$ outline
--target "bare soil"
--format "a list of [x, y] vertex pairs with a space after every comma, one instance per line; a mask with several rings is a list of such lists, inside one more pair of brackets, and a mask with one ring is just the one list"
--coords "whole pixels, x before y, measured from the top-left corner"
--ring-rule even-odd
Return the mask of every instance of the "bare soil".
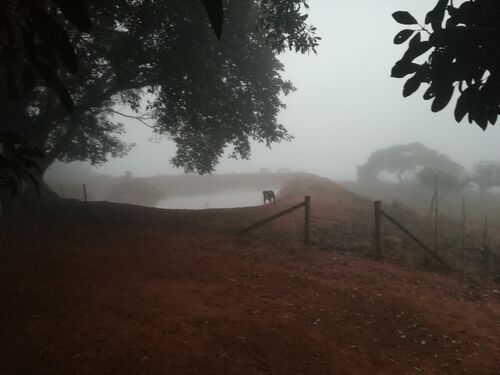
[[[276, 205], [222, 210], [165, 210], [106, 203], [61, 203], [33, 214], [30, 218], [5, 219], [0, 224], [0, 374], [394, 374], [417, 373], [454, 374], [500, 374], [500, 286], [485, 279], [461, 278], [437, 269], [429, 272], [390, 260], [376, 261], [365, 257], [371, 247], [371, 203], [323, 179], [302, 177], [284, 187]], [[302, 245], [302, 212], [292, 214], [244, 236], [234, 236], [234, 231], [300, 201], [305, 194], [311, 194], [313, 203], [313, 245]], [[329, 227], [335, 235], [335, 242], [325, 241]]]

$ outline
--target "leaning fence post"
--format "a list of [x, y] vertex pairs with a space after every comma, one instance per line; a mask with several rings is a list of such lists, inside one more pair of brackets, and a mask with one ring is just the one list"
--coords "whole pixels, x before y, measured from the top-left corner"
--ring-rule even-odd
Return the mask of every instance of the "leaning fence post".
[[461, 247], [460, 258], [462, 275], [463, 277], [463, 273], [464, 253], [465, 242], [466, 222], [466, 199], [464, 196], [462, 199], [462, 222]]
[[434, 203], [435, 203], [434, 210], [434, 251], [437, 251], [438, 247], [438, 178], [437, 173], [434, 177], [434, 196], [435, 198]]
[[375, 222], [375, 236], [376, 254], [377, 258], [382, 256], [383, 245], [382, 241], [381, 224], [382, 215], [381, 214], [381, 201], [376, 201], [374, 202]]
[[311, 212], [310, 208], [311, 204], [311, 197], [309, 196], [305, 196], [305, 210], [304, 231], [304, 242], [306, 245], [309, 244], [310, 240], [310, 220]]
[[87, 203], [88, 199], [87, 195], [87, 191], [86, 184], [83, 184], [83, 188], [84, 202]]

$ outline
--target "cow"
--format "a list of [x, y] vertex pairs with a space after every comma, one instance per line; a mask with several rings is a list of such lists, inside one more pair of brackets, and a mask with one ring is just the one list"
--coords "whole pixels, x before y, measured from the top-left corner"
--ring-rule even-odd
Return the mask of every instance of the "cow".
[[263, 191], [263, 197], [264, 203], [265, 205], [268, 200], [269, 202], [270, 203], [275, 203], [276, 200], [274, 191], [270, 190], [266, 190], [268, 191]]

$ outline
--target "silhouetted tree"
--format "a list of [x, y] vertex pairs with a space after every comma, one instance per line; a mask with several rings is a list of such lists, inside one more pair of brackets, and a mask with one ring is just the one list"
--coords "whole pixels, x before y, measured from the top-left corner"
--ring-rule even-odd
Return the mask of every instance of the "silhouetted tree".
[[17, 191], [21, 182], [30, 181], [38, 187], [34, 174], [37, 164], [37, 159], [43, 157], [43, 153], [31, 145], [29, 141], [20, 135], [25, 124], [26, 112], [34, 110], [29, 105], [28, 97], [35, 89], [42, 90], [52, 89], [67, 111], [71, 111], [73, 107], [71, 97], [59, 78], [58, 73], [63, 67], [72, 74], [77, 71], [77, 59], [68, 34], [69, 30], [90, 31], [90, 18], [81, 0], [45, 0], [33, 1], [5, 0], [0, 3], [0, 111], [2, 118], [0, 129], [0, 190], [6, 186], [12, 191]]
[[438, 0], [436, 6], [426, 15], [425, 25], [421, 25], [410, 13], [402, 11], [394, 12], [393, 17], [398, 23], [417, 27], [403, 30], [396, 35], [393, 43], [400, 44], [410, 39], [408, 47], [402, 58], [394, 65], [391, 76], [401, 78], [412, 75], [404, 85], [403, 96], [409, 96], [416, 92], [423, 82], [428, 85], [423, 96], [425, 100], [432, 100], [431, 110], [436, 113], [446, 107], [457, 90], [458, 96], [454, 113], [456, 121], [460, 122], [467, 114], [469, 123], [475, 122], [484, 130], [490, 124], [495, 124], [500, 110], [500, 0], [467, 0], [455, 5], [453, 0]]
[[[403, 182], [407, 173], [418, 173], [418, 170], [427, 167], [447, 173], [459, 176], [463, 174], [464, 168], [459, 164], [453, 161], [446, 156], [426, 147], [420, 143], [416, 142], [411, 144], [393, 146], [378, 150], [372, 153], [365, 164], [362, 166], [358, 167], [358, 181], [363, 184], [372, 184], [378, 182], [378, 175], [383, 171], [396, 174], [399, 182]], [[414, 176], [405, 178], [407, 180], [413, 180]]]
[[[281, 78], [282, 65], [274, 55], [288, 48], [303, 52], [315, 49], [318, 40], [312, 27], [306, 24], [307, 15], [302, 13], [307, 4], [304, 0], [227, 1], [223, 36], [220, 42], [207, 30], [209, 26], [205, 12], [198, 2], [181, 0], [137, 2], [109, 0], [105, 2], [89, 2], [88, 11], [93, 21], [91, 34], [73, 33], [64, 43], [69, 52], [71, 45], [76, 51], [81, 66], [68, 72], [58, 69], [55, 75], [61, 92], [40, 86], [23, 96], [21, 116], [8, 126], [30, 143], [45, 151], [45, 159], [39, 164], [42, 171], [56, 158], [64, 161], [87, 160], [99, 164], [109, 156], [122, 156], [130, 147], [116, 137], [123, 131], [122, 125], [109, 117], [123, 103], [139, 113], [144, 103], [155, 132], [172, 138], [179, 147], [172, 163], [187, 170], [203, 173], [212, 171], [227, 146], [234, 145], [233, 157], [250, 157], [250, 138], [266, 144], [291, 139], [286, 129], [277, 122], [277, 113], [284, 105], [280, 98], [294, 89], [291, 83]], [[203, 0], [216, 32], [220, 32], [222, 9], [219, 1]], [[65, 112], [57, 104], [58, 97], [68, 104]], [[52, 54], [60, 58], [57, 44]]]

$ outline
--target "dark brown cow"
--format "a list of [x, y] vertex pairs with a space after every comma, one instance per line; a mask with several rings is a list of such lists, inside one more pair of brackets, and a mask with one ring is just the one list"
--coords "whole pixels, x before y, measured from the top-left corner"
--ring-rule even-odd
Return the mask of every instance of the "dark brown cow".
[[270, 190], [266, 191], [263, 191], [263, 197], [264, 203], [265, 205], [268, 200], [269, 202], [270, 203], [275, 203], [275, 199], [276, 200], [274, 191]]

